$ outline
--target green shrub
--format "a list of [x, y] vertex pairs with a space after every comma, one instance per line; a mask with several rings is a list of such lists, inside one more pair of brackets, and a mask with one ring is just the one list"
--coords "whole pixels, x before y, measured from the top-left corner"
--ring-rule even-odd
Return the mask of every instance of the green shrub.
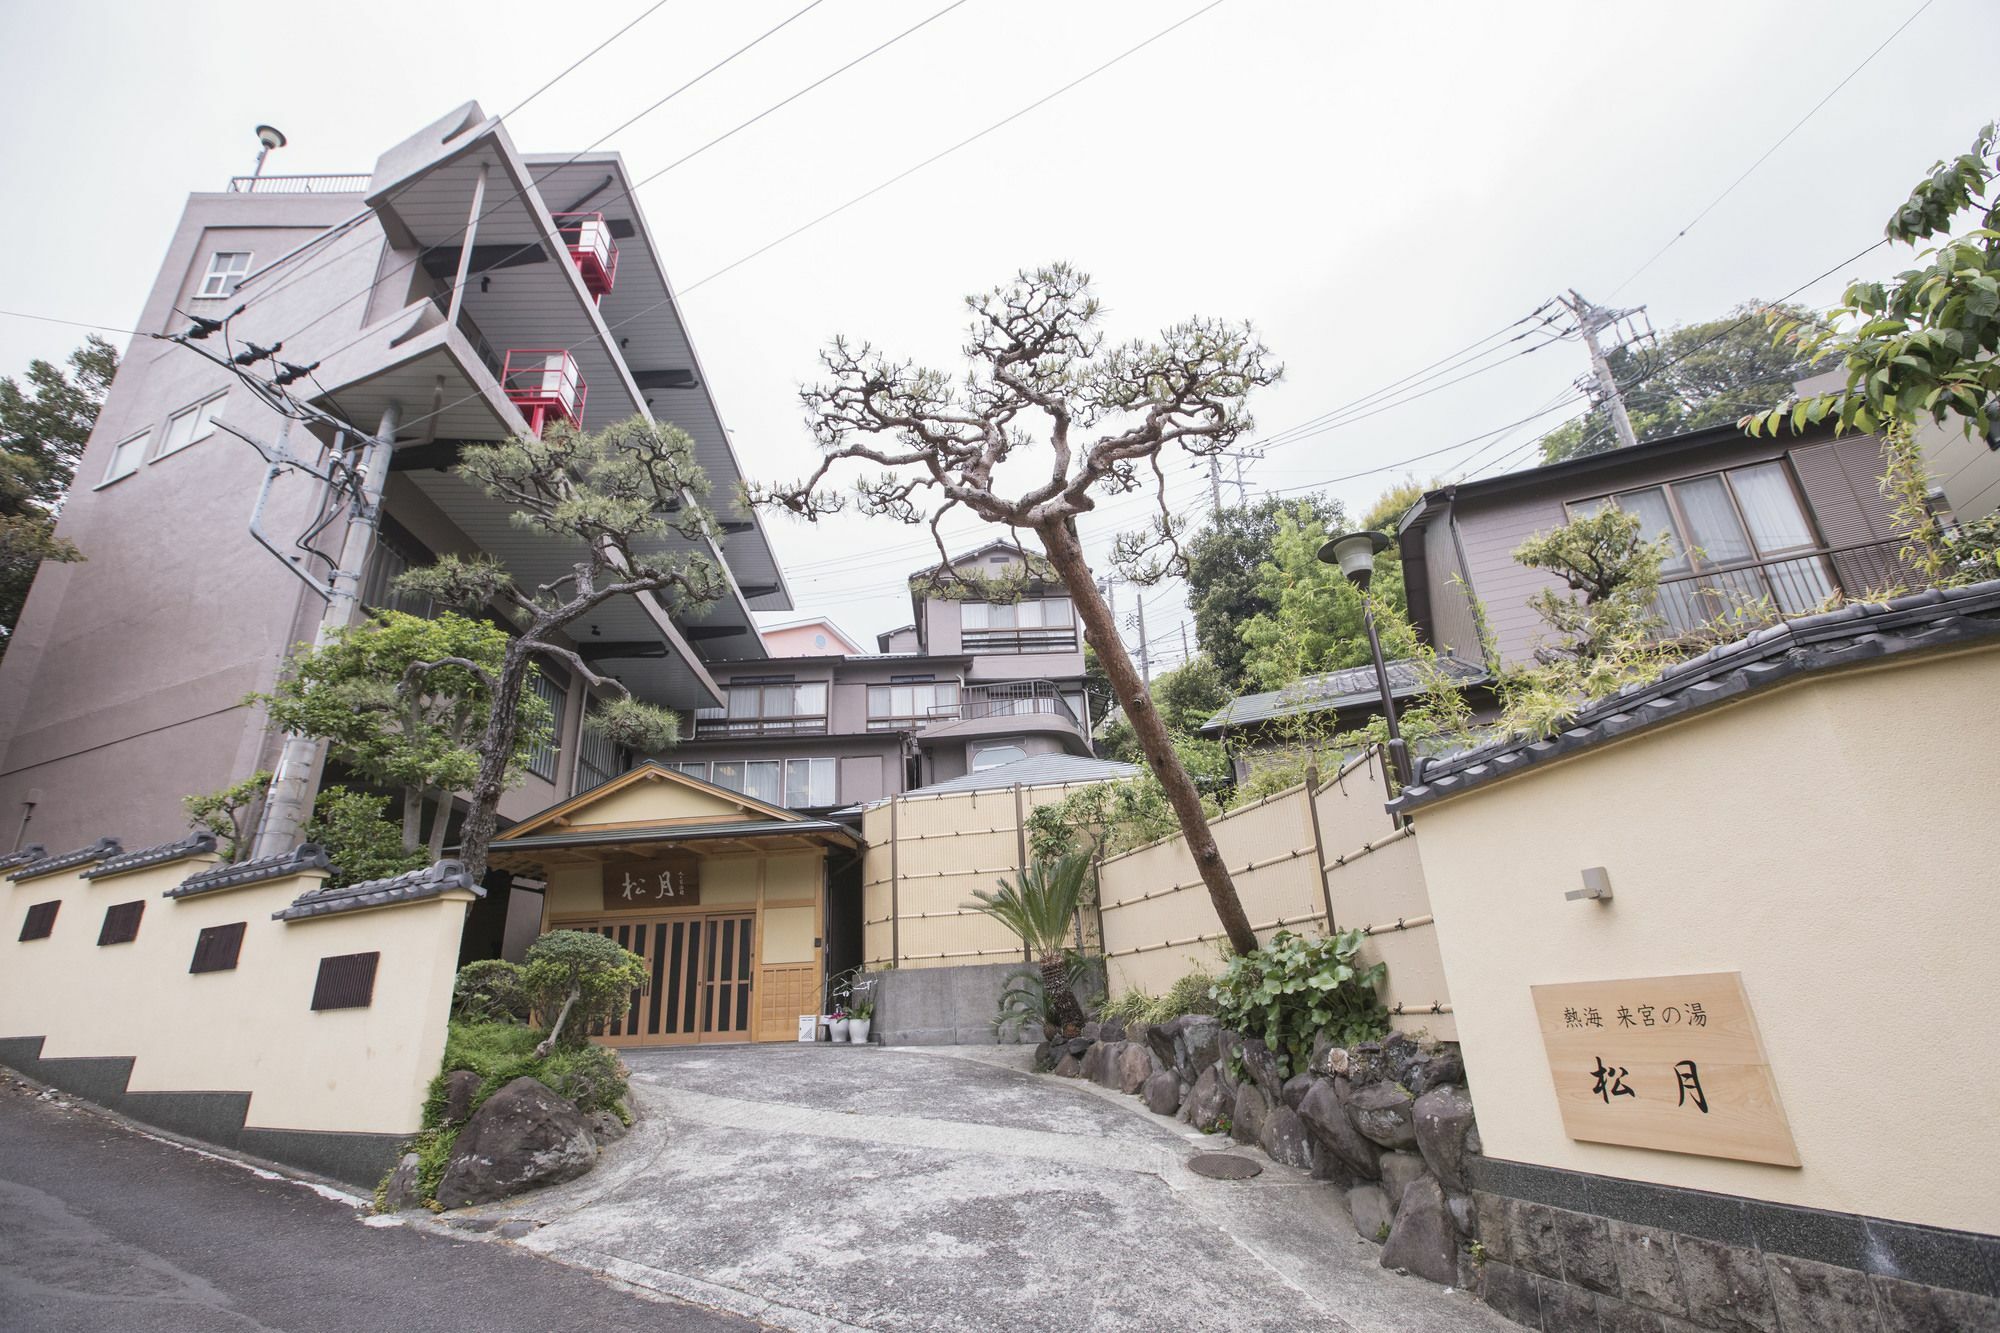
[[1127, 1024], [1146, 1021], [1146, 1017], [1155, 1001], [1142, 990], [1131, 989], [1104, 1004], [1099, 1011], [1099, 1020], [1123, 1022]]
[[627, 1008], [633, 991], [644, 987], [649, 977], [644, 960], [599, 933], [559, 929], [543, 935], [527, 951], [523, 980], [530, 1006], [545, 1028], [553, 1029], [557, 1045], [584, 1046], [593, 1027], [607, 1023]]
[[312, 818], [306, 829], [306, 840], [324, 847], [337, 872], [328, 882], [335, 887], [395, 876], [429, 865], [431, 859], [427, 848], [406, 849], [401, 825], [385, 816], [390, 798], [330, 785], [316, 797]]
[[1209, 972], [1197, 969], [1182, 976], [1171, 985], [1164, 996], [1153, 1002], [1143, 1021], [1150, 1023], [1160, 1023], [1189, 1014], [1213, 1014], [1217, 1012], [1217, 1005], [1211, 993], [1217, 979]]
[[1305, 1069], [1315, 1037], [1322, 1034], [1343, 1047], [1378, 1038], [1388, 1031], [1388, 1014], [1378, 995], [1387, 970], [1383, 963], [1361, 966], [1356, 955], [1366, 936], [1356, 929], [1330, 937], [1308, 937], [1281, 930], [1260, 950], [1233, 958], [1211, 989], [1216, 1015], [1227, 1026], [1245, 1036], [1262, 1039], [1277, 1057], [1282, 1075], [1289, 1076]]
[[472, 961], [459, 970], [454, 982], [452, 1008], [452, 1017], [464, 1023], [525, 1023], [529, 1015], [529, 1004], [520, 966], [504, 960], [489, 959]]

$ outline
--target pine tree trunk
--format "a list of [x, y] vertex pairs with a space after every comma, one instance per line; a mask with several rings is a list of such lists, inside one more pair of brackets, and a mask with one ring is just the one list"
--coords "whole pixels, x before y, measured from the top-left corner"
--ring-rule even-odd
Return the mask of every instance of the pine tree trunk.
[[1175, 750], [1147, 690], [1124, 647], [1110, 611], [1097, 588], [1077, 537], [1064, 521], [1037, 526], [1049, 558], [1064, 583], [1083, 622], [1087, 638], [1097, 656], [1180, 825], [1185, 841], [1231, 945], [1238, 954], [1251, 953], [1260, 946], [1245, 914], [1204, 813], [1197, 790]]
[[480, 883], [486, 871], [488, 847], [497, 829], [497, 805], [504, 791], [508, 761], [514, 749], [518, 727], [517, 711], [524, 691], [530, 659], [522, 638], [509, 639], [494, 679], [494, 689], [487, 724], [480, 745], [480, 766], [471, 791], [470, 809], [461, 831], [459, 858], [473, 883]]

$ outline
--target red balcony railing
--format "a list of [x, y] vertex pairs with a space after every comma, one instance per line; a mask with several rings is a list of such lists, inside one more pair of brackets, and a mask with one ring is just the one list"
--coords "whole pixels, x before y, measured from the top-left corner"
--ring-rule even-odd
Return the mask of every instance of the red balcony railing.
[[598, 301], [614, 287], [618, 260], [618, 249], [602, 214], [596, 212], [554, 213], [553, 218], [588, 291]]
[[501, 378], [503, 391], [528, 419], [531, 432], [539, 438], [548, 419], [559, 416], [573, 425], [580, 424], [588, 391], [573, 357], [564, 349], [512, 349], [507, 352]]

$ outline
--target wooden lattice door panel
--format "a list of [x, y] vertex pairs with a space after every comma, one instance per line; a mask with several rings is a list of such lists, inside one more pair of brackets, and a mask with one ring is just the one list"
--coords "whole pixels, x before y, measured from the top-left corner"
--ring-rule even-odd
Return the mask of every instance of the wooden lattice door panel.
[[798, 1017], [817, 1013], [819, 1001], [819, 969], [815, 962], [762, 967], [758, 969], [756, 1002], [757, 1022], [754, 1038], [759, 1041], [796, 1040]]
[[701, 1040], [749, 1039], [753, 974], [752, 959], [754, 917], [748, 916], [708, 917], [702, 938], [704, 986], [701, 1031]]

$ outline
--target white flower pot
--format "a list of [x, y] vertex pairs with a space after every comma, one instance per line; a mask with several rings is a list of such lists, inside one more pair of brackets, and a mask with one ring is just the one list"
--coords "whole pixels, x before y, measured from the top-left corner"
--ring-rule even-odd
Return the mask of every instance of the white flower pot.
[[829, 1022], [830, 1040], [835, 1043], [849, 1042], [850, 1019], [836, 1019]]
[[869, 1037], [872, 1025], [872, 1018], [868, 1019], [853, 1019], [849, 1021], [850, 1041], [855, 1044], [865, 1044], [869, 1041]]

